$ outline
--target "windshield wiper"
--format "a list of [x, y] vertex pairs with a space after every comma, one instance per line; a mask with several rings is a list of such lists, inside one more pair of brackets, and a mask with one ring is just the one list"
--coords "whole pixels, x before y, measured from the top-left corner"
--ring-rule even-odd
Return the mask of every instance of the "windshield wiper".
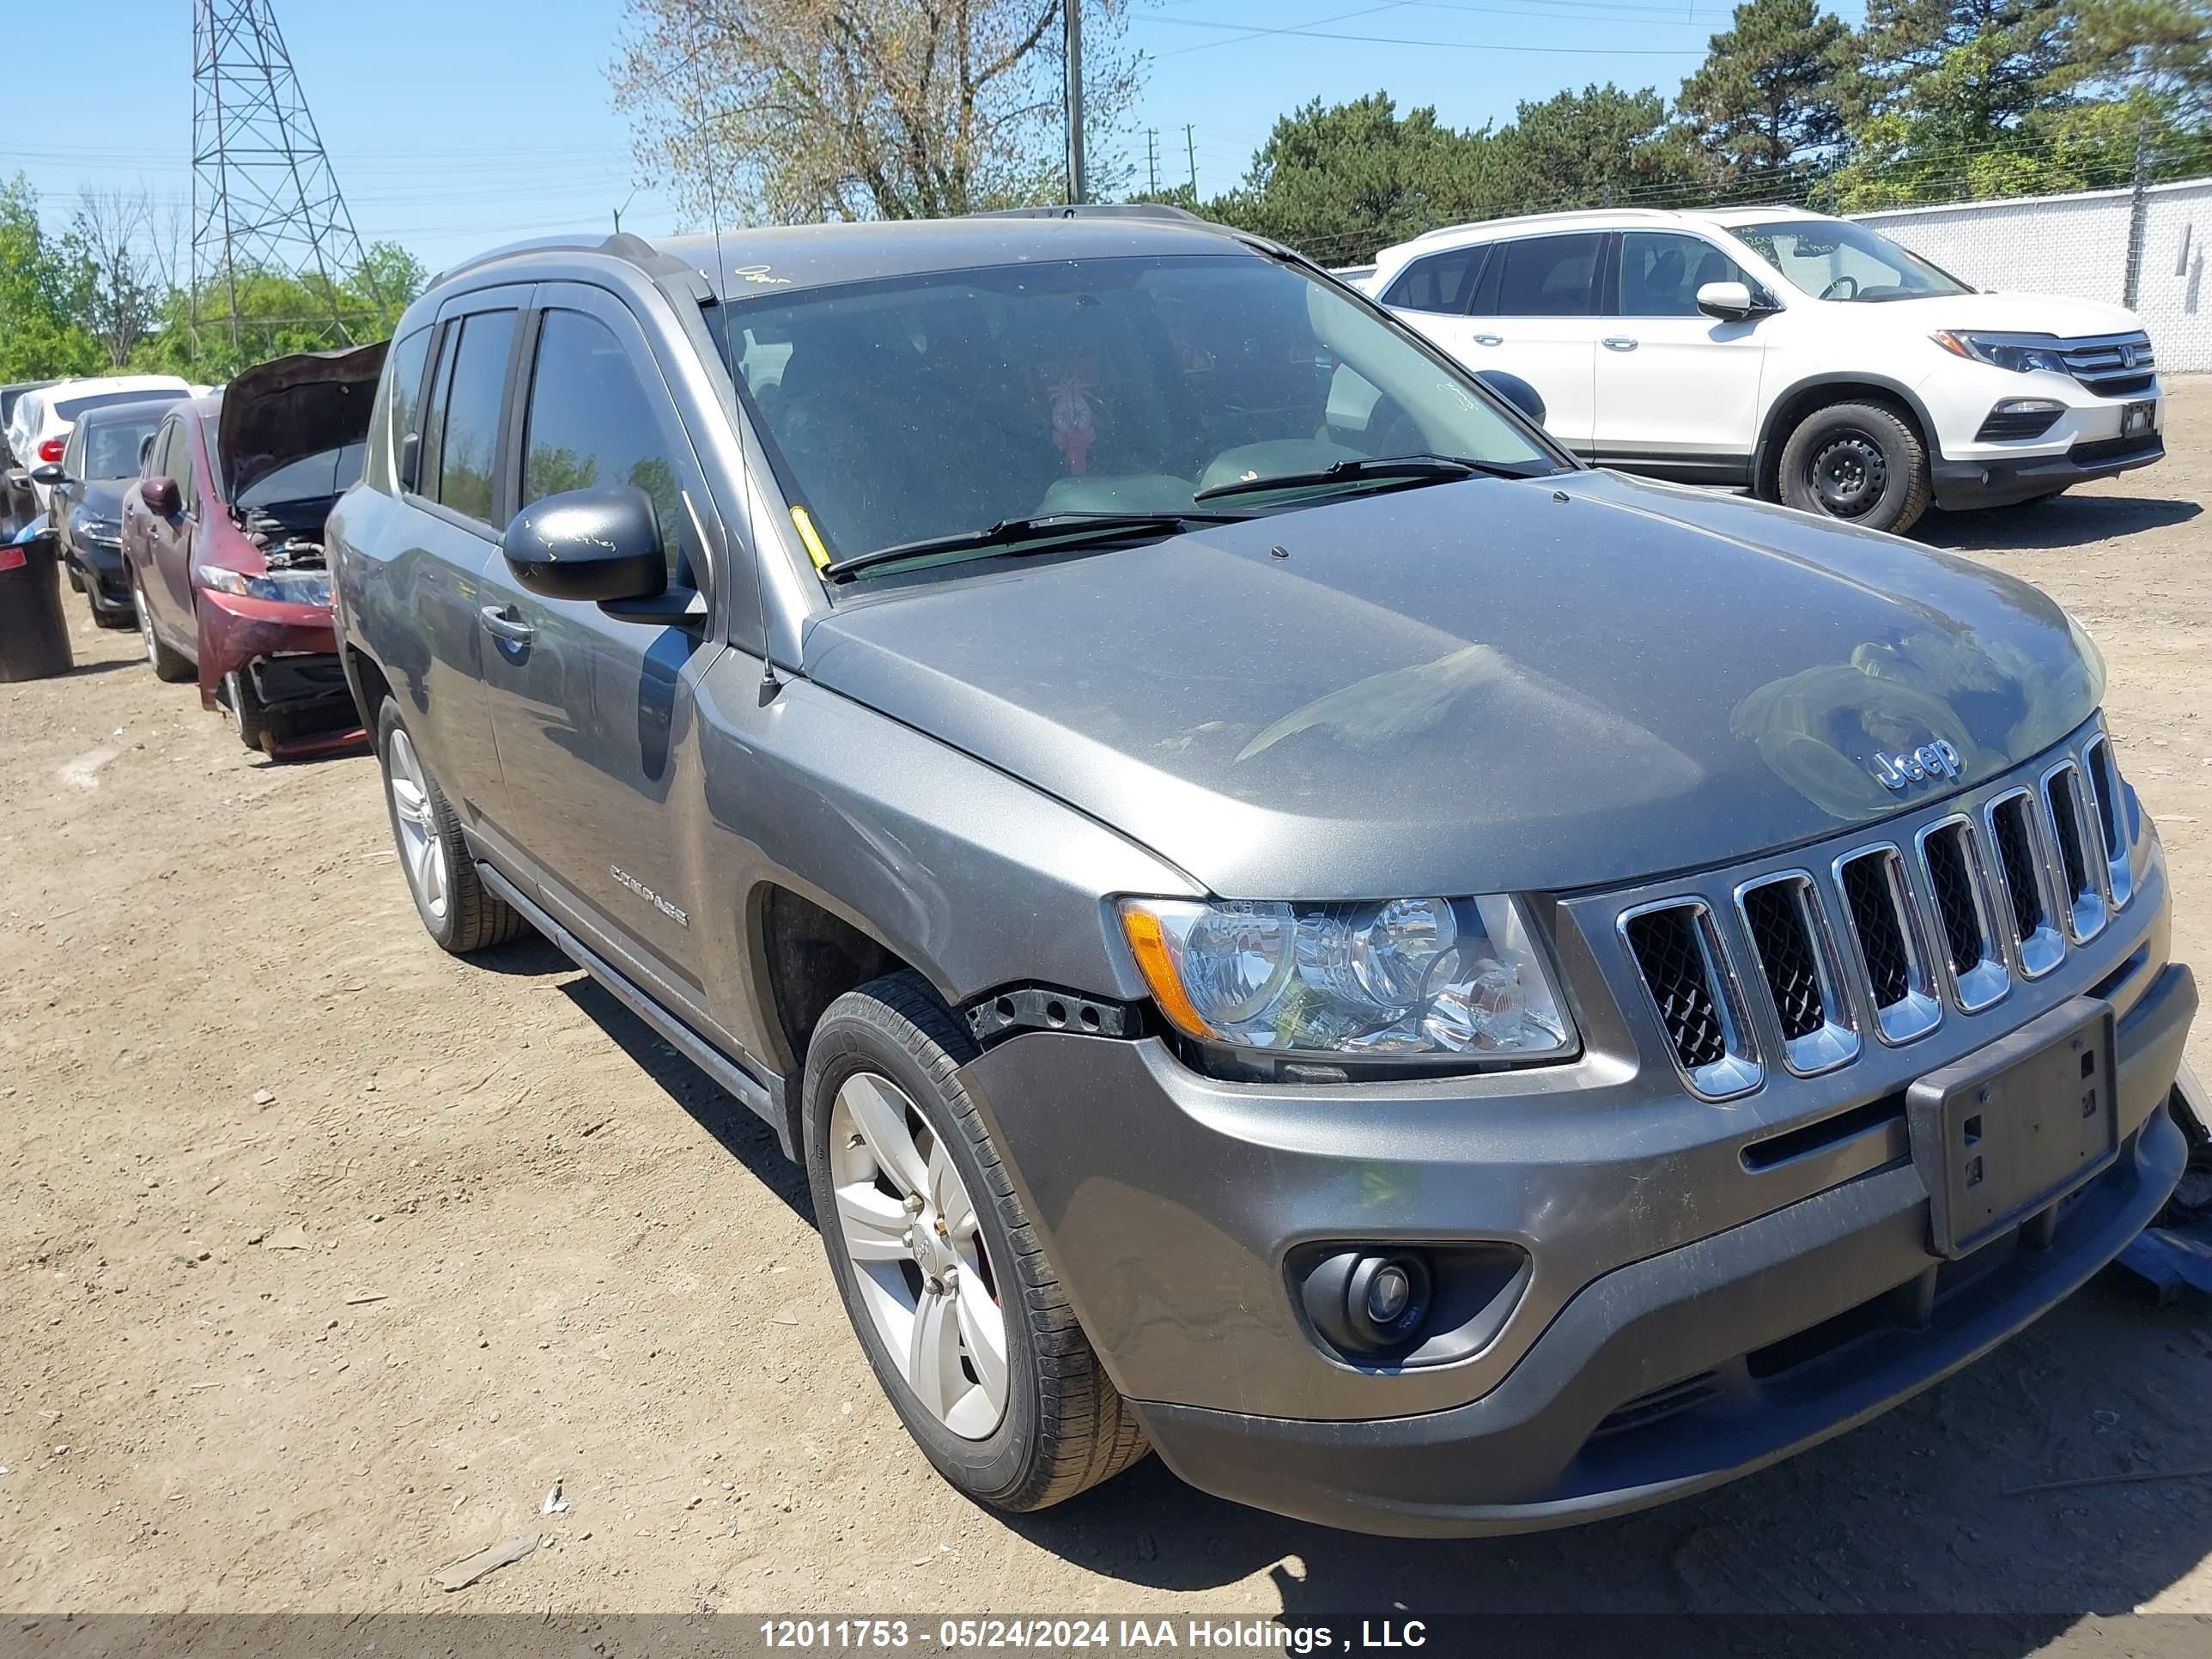
[[1393, 457], [1346, 459], [1317, 471], [1243, 478], [1197, 490], [1193, 499], [1199, 501], [1271, 490], [1374, 481], [1452, 482], [1480, 474], [1513, 477], [1528, 476], [1519, 469], [1498, 463], [1433, 454], [1410, 454]]
[[1004, 548], [1035, 539], [1050, 539], [1049, 551], [1150, 532], [1165, 535], [1179, 533], [1193, 524], [1239, 522], [1245, 514], [1180, 512], [1112, 513], [1105, 512], [1070, 512], [1005, 520], [982, 528], [894, 544], [834, 561], [822, 568], [823, 577], [836, 580], [879, 566], [937, 554]]

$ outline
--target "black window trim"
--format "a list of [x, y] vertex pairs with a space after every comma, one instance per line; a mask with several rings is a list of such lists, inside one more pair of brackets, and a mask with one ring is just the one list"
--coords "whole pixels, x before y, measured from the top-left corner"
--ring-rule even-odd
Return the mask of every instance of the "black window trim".
[[[502, 471], [510, 487], [509, 515], [520, 511], [529, 412], [544, 317], [548, 311], [571, 311], [607, 325], [635, 371], [649, 366], [655, 379], [640, 384], [649, 400], [659, 396], [662, 441], [681, 445], [680, 459], [689, 459], [690, 481], [679, 483], [679, 492], [690, 503], [694, 522], [692, 538], [707, 568], [690, 571], [694, 590], [707, 597], [710, 612], [718, 605], [724, 584], [718, 575], [737, 544], [714, 497], [709, 472], [654, 342], [653, 333], [617, 291], [591, 283], [565, 276], [538, 284], [518, 331], [518, 349], [510, 376], [507, 426], [513, 428], [511, 452], [502, 456]], [[635, 340], [626, 340], [608, 317], [596, 313], [585, 301], [606, 307], [626, 321]], [[641, 361], [634, 347], [643, 345]]]
[[[1595, 260], [1590, 292], [1585, 311], [1557, 313], [1509, 313], [1500, 309], [1482, 314], [1506, 320], [1523, 319], [1540, 321], [1577, 317], [1597, 317], [1606, 314], [1600, 309], [1610, 252], [1617, 239], [1618, 232], [1607, 227], [1575, 229], [1551, 228], [1498, 240], [1491, 245], [1496, 250], [1536, 240], [1587, 236], [1597, 236], [1600, 244]], [[1497, 264], [1502, 277], [1504, 262], [1501, 258]]]
[[1380, 303], [1425, 315], [1469, 317], [1473, 305], [1487, 274], [1497, 243], [1468, 242], [1418, 255], [1402, 266], [1391, 281], [1388, 293], [1395, 293], [1421, 266], [1456, 256], [1467, 256], [1472, 262], [1462, 301], [1457, 307], [1448, 309], [1421, 307], [1382, 295]]
[[[501, 311], [514, 313], [515, 323], [501, 383], [501, 399], [494, 448], [493, 510], [496, 523], [479, 520], [418, 491], [403, 492], [400, 497], [413, 507], [483, 540], [497, 544], [513, 517], [509, 437], [517, 374], [534, 285], [511, 282], [455, 295], [441, 305], [435, 324], [436, 336], [427, 360], [425, 399], [438, 392], [447, 338], [474, 316]], [[439, 421], [440, 447], [443, 447], [443, 418]], [[450, 395], [450, 376], [447, 376], [446, 394]]]

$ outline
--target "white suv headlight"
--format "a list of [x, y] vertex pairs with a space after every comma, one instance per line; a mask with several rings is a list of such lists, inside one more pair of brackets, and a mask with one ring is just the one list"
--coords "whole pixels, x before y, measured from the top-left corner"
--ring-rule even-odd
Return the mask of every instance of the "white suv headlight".
[[1383, 1060], [1455, 1057], [1514, 1060], [1559, 1058], [1574, 1050], [1576, 1033], [1516, 901], [1504, 896], [1297, 906], [1279, 902], [1123, 898], [1119, 906], [1125, 933], [1158, 1004], [1170, 1023], [1189, 1037], [1286, 1056]]
[[1929, 336], [1936, 343], [1955, 356], [2019, 373], [2043, 370], [2071, 375], [2054, 336], [1939, 331]]

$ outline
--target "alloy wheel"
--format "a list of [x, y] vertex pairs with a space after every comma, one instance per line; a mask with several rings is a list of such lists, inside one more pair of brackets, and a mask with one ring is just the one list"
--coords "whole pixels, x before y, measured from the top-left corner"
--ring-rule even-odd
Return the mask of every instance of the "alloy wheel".
[[1007, 1334], [996, 1274], [984, 1244], [975, 1206], [943, 1144], [901, 1089], [879, 1073], [864, 1071], [849, 1077], [836, 1096], [829, 1124], [830, 1167], [839, 1235], [860, 1298], [904, 1382], [922, 1408], [955, 1434], [972, 1441], [988, 1437], [1006, 1415], [1008, 1389]]
[[405, 730], [393, 729], [387, 747], [387, 785], [398, 828], [400, 855], [409, 882], [426, 914], [442, 922], [449, 903], [449, 884], [445, 844], [438, 831], [427, 776]]

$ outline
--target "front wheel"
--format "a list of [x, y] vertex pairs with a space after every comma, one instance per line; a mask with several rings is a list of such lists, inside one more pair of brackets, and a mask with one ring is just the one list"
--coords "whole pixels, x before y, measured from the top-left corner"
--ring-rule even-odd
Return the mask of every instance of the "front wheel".
[[512, 941], [521, 931], [522, 917], [482, 880], [450, 804], [430, 775], [403, 722], [396, 700], [386, 696], [377, 714], [376, 748], [384, 777], [388, 813], [403, 872], [421, 920], [436, 944], [452, 954], [463, 955]]
[[1925, 447], [1911, 426], [1895, 411], [1877, 403], [1842, 403], [1817, 409], [1799, 422], [1785, 444], [1779, 462], [1780, 497], [1786, 505], [1877, 531], [1902, 533], [1920, 518], [1929, 502], [1932, 487]]
[[218, 701], [227, 721], [246, 748], [262, 751], [268, 724], [265, 708], [249, 675], [238, 669], [226, 672], [218, 692]]
[[142, 580], [134, 571], [131, 579], [132, 599], [145, 655], [156, 678], [166, 683], [180, 683], [194, 678], [196, 670], [191, 661], [161, 641], [155, 632]]
[[975, 1052], [967, 1032], [917, 975], [902, 972], [877, 980], [833, 1001], [809, 1041], [804, 1091], [807, 1167], [816, 1213], [836, 1285], [872, 1368], [913, 1438], [942, 1474], [966, 1497], [1015, 1512], [1059, 1503], [1134, 1464], [1149, 1449], [1141, 1428], [1115, 1389], [1062, 1292], [988, 1131], [958, 1080], [957, 1066]]

